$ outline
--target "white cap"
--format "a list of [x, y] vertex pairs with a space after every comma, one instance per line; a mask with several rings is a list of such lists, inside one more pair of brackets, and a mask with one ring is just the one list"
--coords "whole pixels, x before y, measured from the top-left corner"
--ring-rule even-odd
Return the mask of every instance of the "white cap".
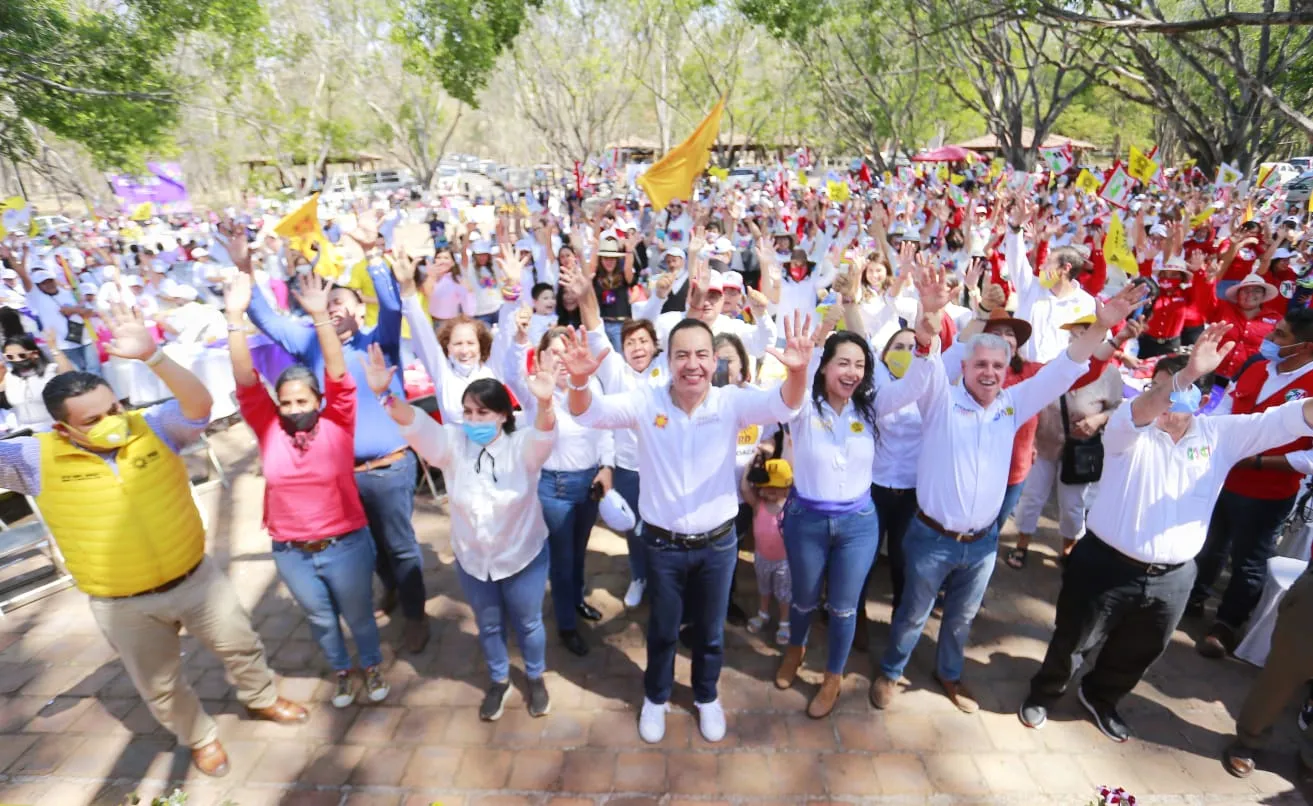
[[686, 254], [684, 248], [673, 246], [666, 249], [662, 256], [676, 256], [682, 258], [686, 258]]
[[617, 490], [613, 488], [602, 499], [599, 504], [599, 514], [605, 524], [614, 531], [620, 533], [628, 532], [634, 528], [637, 522], [635, 514]]
[[94, 295], [98, 293], [99, 288], [96, 284], [89, 282], [82, 282], [78, 284], [77, 290], [81, 295]]
[[713, 255], [733, 254], [734, 248], [732, 243], [727, 237], [720, 237], [713, 243], [711, 251]]
[[1273, 259], [1288, 259], [1294, 256], [1296, 253], [1292, 250], [1286, 247], [1280, 247], [1273, 253]]
[[191, 253], [193, 259], [198, 259], [210, 256], [208, 250], [203, 247], [199, 247], [195, 249]]
[[0, 280], [13, 280], [18, 279], [19, 275], [16, 271], [8, 268], [0, 269]]
[[472, 248], [473, 254], [477, 255], [482, 254], [490, 255], [494, 253], [493, 242], [489, 239], [482, 239], [474, 242]]
[[720, 271], [708, 270], [708, 276], [707, 291], [716, 291], [723, 292], [724, 288], [724, 280], [723, 275]]
[[31, 281], [35, 286], [47, 281], [55, 281], [55, 276], [45, 269], [39, 269], [31, 273]]
[[721, 273], [722, 284], [723, 288], [736, 288], [740, 290], [745, 290], [745, 285], [741, 273], [732, 270]]
[[134, 275], [128, 275], [124, 278], [124, 282], [130, 287], [144, 287], [144, 283], [141, 277], [138, 275], [132, 274]]
[[1166, 227], [1161, 224], [1154, 224], [1149, 231], [1149, 236], [1164, 237], [1168, 237], [1168, 232]]

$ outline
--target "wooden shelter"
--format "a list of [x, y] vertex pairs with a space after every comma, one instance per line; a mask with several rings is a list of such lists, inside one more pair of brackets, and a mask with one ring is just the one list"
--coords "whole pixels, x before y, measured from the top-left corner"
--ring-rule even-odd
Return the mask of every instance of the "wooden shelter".
[[[996, 155], [1003, 150], [998, 138], [993, 133], [955, 144], [961, 148], [985, 154]], [[1060, 147], [1069, 144], [1074, 151], [1094, 151], [1099, 148], [1095, 144], [1053, 133], [1049, 133], [1038, 147], [1045, 148]], [[1032, 148], [1035, 133], [1033, 129], [1023, 127], [1021, 147], [1027, 149]]]

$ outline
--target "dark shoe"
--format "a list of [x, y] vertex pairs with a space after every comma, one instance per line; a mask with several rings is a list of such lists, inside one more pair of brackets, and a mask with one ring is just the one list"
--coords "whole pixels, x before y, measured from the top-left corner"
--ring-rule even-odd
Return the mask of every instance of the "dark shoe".
[[502, 715], [505, 702], [509, 694], [510, 688], [509, 681], [493, 682], [487, 691], [479, 710], [479, 718], [484, 721], [496, 721]]
[[193, 763], [198, 770], [209, 777], [222, 777], [228, 774], [230, 767], [226, 752], [219, 741], [217, 740], [191, 751]]
[[869, 693], [870, 701], [875, 708], [883, 710], [890, 705], [897, 691], [897, 682], [879, 673], [872, 682]]
[[561, 630], [558, 635], [564, 645], [571, 653], [581, 657], [586, 656], [589, 652], [589, 647], [577, 630]]
[[603, 618], [603, 614], [594, 607], [586, 602], [576, 605], [576, 610], [579, 615], [586, 620], [595, 622], [599, 621]]
[[736, 602], [730, 601], [728, 608], [726, 621], [730, 624], [736, 626], [745, 626], [748, 621], [748, 615]]
[[528, 713], [535, 718], [547, 715], [551, 708], [549, 695], [544, 681], [541, 677], [528, 679]]
[[407, 618], [403, 627], [402, 642], [406, 651], [411, 654], [419, 654], [424, 650], [430, 639], [430, 626], [427, 616], [421, 616], [420, 618], [414, 619]]
[[1092, 716], [1097, 727], [1109, 738], [1116, 742], [1123, 743], [1131, 739], [1131, 731], [1113, 707], [1104, 707], [1096, 708], [1085, 696], [1082, 688], [1078, 688], [1078, 696], [1081, 703]]
[[1041, 728], [1047, 721], [1047, 708], [1029, 699], [1023, 703], [1018, 712], [1019, 719], [1024, 726], [1034, 729]]
[[1205, 600], [1197, 600], [1191, 599], [1186, 606], [1183, 615], [1186, 618], [1202, 618], [1204, 615]]
[[1231, 775], [1240, 778], [1246, 778], [1255, 770], [1254, 752], [1237, 742], [1232, 744], [1224, 750], [1223, 757], [1224, 766]]
[[978, 702], [967, 686], [961, 681], [945, 681], [936, 674], [935, 679], [941, 686], [952, 703], [961, 711], [968, 714], [974, 713], [979, 710]]
[[396, 607], [398, 603], [398, 592], [394, 589], [385, 591], [379, 600], [376, 606], [375, 613], [375, 618], [381, 618], [391, 613]]
[[252, 718], [266, 720], [281, 724], [294, 724], [307, 722], [309, 715], [307, 710], [302, 706], [280, 696], [273, 705], [267, 708], [259, 709], [247, 709], [249, 714]]
[[1028, 557], [1028, 547], [1014, 547], [1008, 551], [1005, 557], [1005, 564], [1009, 567], [1018, 570], [1025, 569]]
[[1207, 658], [1216, 659], [1224, 658], [1233, 650], [1235, 643], [1235, 635], [1233, 630], [1225, 624], [1217, 623], [1212, 626], [1207, 634], [1196, 643], [1196, 650], [1200, 655]]
[[1306, 701], [1297, 717], [1297, 724], [1301, 732], [1308, 729], [1309, 724], [1313, 723], [1313, 700]]

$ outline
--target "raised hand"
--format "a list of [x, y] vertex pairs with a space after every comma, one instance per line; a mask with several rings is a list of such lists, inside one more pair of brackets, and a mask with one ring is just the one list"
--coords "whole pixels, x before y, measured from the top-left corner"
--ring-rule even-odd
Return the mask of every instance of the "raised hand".
[[501, 254], [498, 263], [508, 285], [519, 285], [526, 263], [520, 258], [511, 244], [502, 243], [500, 247]]
[[396, 367], [388, 366], [381, 348], [376, 342], [369, 346], [367, 357], [361, 357], [361, 364], [366, 374], [367, 382], [370, 388], [376, 395], [380, 395], [388, 390], [396, 371]]
[[1101, 305], [1096, 299], [1096, 323], [1106, 331], [1110, 327], [1123, 320], [1144, 301], [1148, 294], [1148, 286], [1141, 284], [1132, 284], [1126, 286], [1116, 295]]
[[608, 346], [595, 356], [592, 354], [587, 341], [587, 332], [582, 328], [570, 327], [563, 336], [563, 346], [559, 354], [560, 360], [565, 369], [572, 378], [579, 379], [590, 377], [597, 371], [606, 355], [611, 351]]
[[525, 379], [526, 385], [530, 392], [542, 404], [549, 403], [558, 387], [557, 382], [559, 377], [565, 370], [558, 354], [550, 350], [536, 355], [535, 372]]
[[516, 342], [520, 344], [527, 344], [529, 340], [528, 333], [528, 329], [532, 320], [533, 312], [532, 308], [526, 307], [522, 307], [517, 309], [514, 315], [514, 321], [516, 330], [515, 337]]
[[248, 308], [252, 298], [252, 276], [244, 272], [237, 272], [224, 283], [224, 297], [225, 309], [230, 320], [235, 318], [240, 320]]
[[249, 244], [244, 227], [234, 225], [226, 247], [233, 264], [243, 273], [251, 274], [253, 270]]
[[393, 275], [403, 290], [414, 288], [416, 270], [416, 264], [404, 248], [399, 247], [394, 252], [391, 268]]
[[762, 292], [755, 288], [748, 288], [746, 292], [749, 306], [753, 313], [754, 317], [759, 318], [766, 315], [769, 303], [768, 299]]
[[786, 343], [783, 351], [773, 347], [767, 348], [767, 352], [778, 360], [790, 374], [805, 372], [810, 361], [815, 345], [813, 340], [810, 315], [803, 317], [801, 311], [795, 311], [792, 321], [785, 317], [783, 323]]
[[1222, 339], [1231, 328], [1229, 323], [1215, 323], [1207, 326], [1204, 332], [1196, 341], [1192, 348], [1187, 366], [1192, 382], [1216, 370], [1235, 346], [1235, 341], [1222, 342]]
[[116, 357], [131, 360], [145, 360], [151, 357], [158, 348], [153, 336], [145, 324], [141, 312], [135, 308], [131, 308], [115, 302], [105, 319], [113, 338], [106, 348], [108, 353]]
[[589, 279], [577, 266], [573, 268], [562, 267], [560, 274], [560, 282], [562, 287], [569, 290], [579, 299], [587, 295], [590, 289]]
[[919, 297], [922, 311], [927, 314], [937, 313], [945, 308], [951, 299], [951, 291], [948, 284], [946, 272], [943, 268], [933, 266], [927, 257], [919, 260], [913, 276], [913, 281]]
[[328, 299], [332, 284], [328, 279], [312, 273], [300, 276], [296, 289], [291, 292], [305, 312], [310, 314], [312, 319], [317, 319], [327, 315]]

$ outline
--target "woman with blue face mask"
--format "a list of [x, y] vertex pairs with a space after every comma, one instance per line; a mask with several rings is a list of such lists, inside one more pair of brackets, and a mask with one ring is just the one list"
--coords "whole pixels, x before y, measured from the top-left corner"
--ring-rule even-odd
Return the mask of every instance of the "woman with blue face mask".
[[540, 361], [537, 373], [525, 379], [524, 387], [537, 404], [532, 427], [517, 429], [508, 389], [495, 379], [481, 378], [469, 384], [462, 397], [463, 423], [442, 425], [388, 391], [394, 367], [388, 367], [380, 350], [372, 348], [367, 371], [369, 385], [413, 449], [432, 466], [440, 469], [447, 483], [451, 522], [450, 537], [460, 584], [473, 609], [491, 681], [478, 715], [487, 722], [500, 718], [510, 687], [507, 627], [516, 633], [529, 683], [525, 698], [531, 716], [544, 716], [551, 706], [543, 679], [546, 644], [541, 610], [549, 569], [548, 529], [538, 494], [540, 474], [556, 443], [557, 429], [554, 401], [557, 373], [551, 355]]

